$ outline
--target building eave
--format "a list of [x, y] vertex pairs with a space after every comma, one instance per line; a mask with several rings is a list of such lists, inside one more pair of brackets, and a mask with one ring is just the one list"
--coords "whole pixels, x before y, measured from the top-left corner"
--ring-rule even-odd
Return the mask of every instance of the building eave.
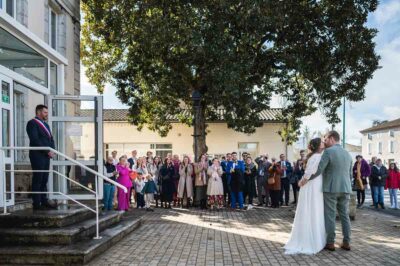
[[33, 33], [27, 28], [12, 17], [7, 14], [4, 8], [0, 10], [0, 25], [14, 36], [44, 56], [48, 58], [57, 64], [61, 64], [68, 65], [68, 59], [54, 49], [48, 44], [41, 39]]

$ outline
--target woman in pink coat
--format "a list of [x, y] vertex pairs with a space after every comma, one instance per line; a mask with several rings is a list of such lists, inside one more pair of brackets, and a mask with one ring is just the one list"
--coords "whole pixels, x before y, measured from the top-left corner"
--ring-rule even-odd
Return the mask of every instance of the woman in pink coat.
[[[122, 185], [126, 187], [129, 192], [132, 186], [132, 182], [129, 176], [129, 174], [132, 170], [130, 169], [125, 157], [121, 157], [119, 160], [119, 164], [117, 164], [116, 168], [119, 175], [117, 179], [117, 182]], [[118, 210], [123, 211], [128, 211], [129, 207], [129, 193], [125, 193], [121, 188], [118, 188]]]

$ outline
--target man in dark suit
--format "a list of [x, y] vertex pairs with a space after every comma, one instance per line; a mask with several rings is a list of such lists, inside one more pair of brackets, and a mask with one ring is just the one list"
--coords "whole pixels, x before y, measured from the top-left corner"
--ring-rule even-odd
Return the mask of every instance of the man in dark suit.
[[[49, 125], [45, 122], [48, 117], [48, 108], [44, 105], [38, 105], [36, 108], [36, 115], [34, 119], [30, 120], [27, 124], [26, 130], [30, 141], [30, 147], [48, 147], [55, 148], [54, 140]], [[49, 171], [50, 163], [50, 158], [54, 158], [54, 153], [47, 150], [30, 150], [29, 154], [32, 170], [37, 171]], [[33, 172], [32, 185], [32, 192], [47, 192], [47, 185], [49, 173], [47, 172]], [[54, 208], [56, 208], [48, 203], [47, 194], [33, 194], [32, 198], [33, 200], [33, 208], [36, 210]]]
[[[289, 203], [290, 179], [292, 175], [293, 170], [292, 166], [290, 162], [286, 160], [286, 156], [283, 154], [280, 155], [280, 160], [278, 164], [281, 168], [282, 172], [281, 179], [280, 205], [284, 205], [284, 202], [287, 207]], [[285, 193], [285, 198], [284, 196]]]
[[135, 166], [136, 168], [137, 158], [137, 152], [138, 151], [134, 150], [132, 152], [132, 157], [127, 160], [130, 166], [130, 169], [134, 169]]
[[262, 206], [264, 202], [263, 195], [263, 191], [265, 191], [265, 203], [266, 207], [268, 207], [270, 202], [269, 198], [270, 198], [269, 190], [267, 185], [267, 181], [269, 176], [269, 168], [271, 167], [271, 163], [268, 160], [268, 155], [261, 155], [261, 156], [255, 159], [255, 160], [258, 165], [257, 186], [257, 190], [258, 202], [259, 202], [258, 206]]
[[230, 193], [228, 183], [228, 163], [232, 160], [232, 156], [231, 153], [227, 153], [225, 159], [224, 158], [221, 162], [221, 166], [223, 170], [222, 181], [223, 179], [224, 197], [224, 202], [225, 206], [229, 205], [230, 203]]

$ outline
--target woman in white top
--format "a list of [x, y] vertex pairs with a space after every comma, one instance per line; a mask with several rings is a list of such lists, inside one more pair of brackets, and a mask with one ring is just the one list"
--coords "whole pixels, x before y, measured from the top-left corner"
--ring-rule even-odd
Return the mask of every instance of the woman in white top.
[[183, 201], [186, 197], [187, 205], [185, 206], [189, 207], [190, 200], [192, 199], [193, 195], [193, 181], [192, 176], [194, 171], [193, 166], [190, 162], [190, 160], [188, 156], [184, 156], [183, 160], [180, 164], [179, 169], [179, 181], [177, 191], [177, 197], [179, 198], [181, 207], [183, 207]]
[[[322, 186], [322, 174], [311, 181], [302, 186], [300, 190], [294, 223], [292, 229], [291, 235], [289, 240], [285, 246], [285, 254], [306, 254], [311, 255], [319, 252], [326, 246], [326, 237], [324, 215], [324, 206]], [[309, 179], [313, 174], [317, 172], [318, 167], [324, 147], [324, 144], [320, 138], [311, 139], [309, 146], [310, 153], [307, 157], [306, 167], [303, 179]]]
[[208, 167], [207, 174], [209, 177], [208, 182], [207, 193], [209, 205], [210, 205], [212, 210], [214, 206], [217, 203], [218, 208], [222, 208], [223, 204], [223, 197], [224, 193], [223, 186], [223, 182], [221, 177], [223, 173], [223, 171], [219, 161], [216, 157], [215, 159], [214, 157], [212, 165]]

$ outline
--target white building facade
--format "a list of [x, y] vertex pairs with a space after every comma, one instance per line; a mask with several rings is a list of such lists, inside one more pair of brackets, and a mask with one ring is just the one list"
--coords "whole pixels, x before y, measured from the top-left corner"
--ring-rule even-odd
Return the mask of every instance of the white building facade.
[[[0, 0], [0, 71], [1, 97], [0, 101], [1, 123], [0, 138], [2, 147], [13, 146], [29, 146], [29, 140], [26, 133], [26, 123], [35, 116], [35, 105], [42, 104], [48, 105], [52, 116], [75, 116], [79, 113], [80, 101], [54, 100], [50, 97], [58, 96], [74, 98], [80, 96], [80, 0]], [[56, 149], [66, 153], [71, 150], [65, 142], [64, 138], [68, 126], [67, 122], [54, 120], [51, 124], [56, 143]], [[17, 167], [29, 167], [28, 151], [12, 152], [6, 151], [4, 161], [6, 169]], [[21, 176], [17, 179], [13, 173], [7, 173], [7, 190], [30, 190], [30, 176]], [[12, 195], [6, 196], [11, 200]]]
[[383, 163], [387, 165], [392, 162], [400, 163], [400, 119], [396, 120], [388, 121], [372, 127], [361, 131], [363, 135], [362, 142], [362, 154], [365, 159], [369, 160], [375, 156], [382, 159]]

